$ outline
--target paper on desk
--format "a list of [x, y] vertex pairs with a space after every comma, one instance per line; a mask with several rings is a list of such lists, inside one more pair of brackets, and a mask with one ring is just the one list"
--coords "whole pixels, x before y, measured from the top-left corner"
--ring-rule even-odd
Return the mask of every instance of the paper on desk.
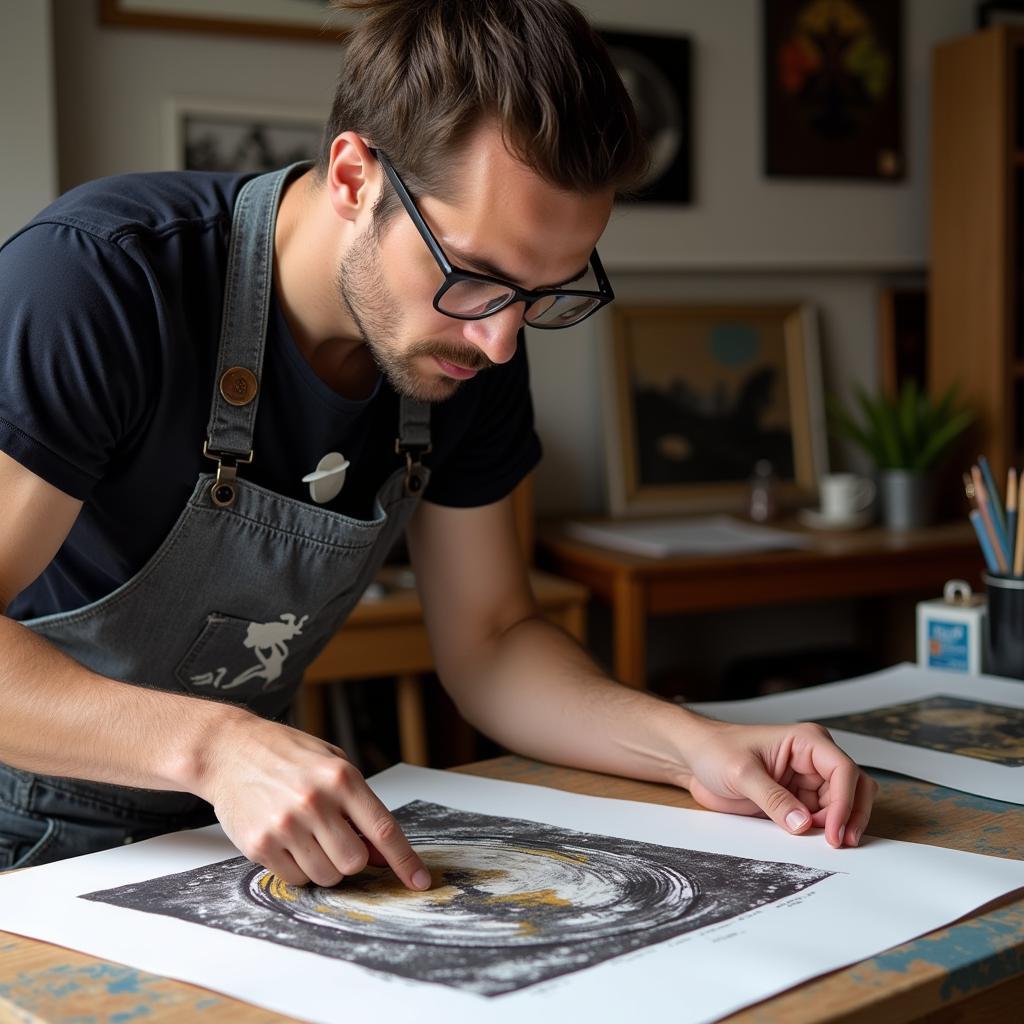
[[799, 548], [809, 546], [809, 540], [799, 533], [776, 529], [745, 522], [726, 515], [704, 517], [672, 518], [607, 522], [567, 522], [564, 527], [565, 533], [575, 539], [602, 547], [653, 557], [666, 557], [677, 554], [731, 554]]
[[855, 962], [943, 925], [1024, 883], [1024, 863], [898, 842], [868, 839], [860, 849], [832, 850], [819, 834], [791, 837], [768, 821], [583, 796], [543, 788], [400, 766], [373, 778], [373, 788], [404, 819], [410, 836], [441, 880], [428, 894], [390, 896], [381, 888], [352, 879], [333, 890], [291, 890], [244, 861], [239, 870], [234, 851], [218, 827], [170, 836], [0, 877], [0, 927], [223, 992], [280, 1013], [318, 1022], [347, 1022], [370, 1014], [379, 1022], [499, 1022], [659, 1020], [707, 1022], [824, 972]]
[[688, 707], [715, 718], [741, 723], [781, 723], [802, 720], [817, 720], [829, 728], [836, 742], [858, 763], [907, 775], [988, 798], [1024, 805], [1024, 682], [989, 676], [967, 676], [908, 664], [855, 679], [750, 700], [692, 704]]

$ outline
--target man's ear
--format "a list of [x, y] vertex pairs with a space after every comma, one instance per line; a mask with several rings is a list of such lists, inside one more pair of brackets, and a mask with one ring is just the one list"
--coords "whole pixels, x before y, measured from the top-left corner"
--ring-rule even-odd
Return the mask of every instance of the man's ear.
[[357, 133], [349, 131], [337, 136], [332, 142], [325, 184], [332, 208], [339, 217], [354, 222], [369, 215], [379, 194], [382, 183], [382, 175], [380, 165], [369, 149], [366, 143]]

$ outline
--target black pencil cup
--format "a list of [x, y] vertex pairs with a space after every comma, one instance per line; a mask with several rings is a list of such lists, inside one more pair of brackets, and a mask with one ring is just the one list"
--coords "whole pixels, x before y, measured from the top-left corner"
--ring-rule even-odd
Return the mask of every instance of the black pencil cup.
[[987, 589], [987, 628], [985, 638], [985, 671], [990, 674], [1024, 680], [1024, 579], [995, 576], [984, 574], [983, 579]]

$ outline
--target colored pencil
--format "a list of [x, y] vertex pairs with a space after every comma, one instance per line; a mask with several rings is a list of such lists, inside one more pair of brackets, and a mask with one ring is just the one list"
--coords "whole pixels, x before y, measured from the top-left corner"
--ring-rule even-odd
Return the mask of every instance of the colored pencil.
[[1018, 530], [1018, 485], [1016, 468], [1011, 467], [1007, 473], [1006, 507], [1007, 562], [1010, 567], [1015, 566], [1016, 537]]
[[[1006, 522], [1002, 499], [989, 463], [986, 456], [979, 455], [977, 463], [982, 475], [988, 496], [994, 523], [998, 526], [1001, 537], [1005, 542], [1006, 534]], [[1007, 551], [1009, 546], [1004, 543], [1004, 555]]]
[[997, 574], [999, 570], [992, 547], [984, 528], [980, 512], [974, 508], [969, 514], [970, 521], [975, 530], [989, 572]]
[[1013, 569], [1014, 575], [1018, 577], [1024, 575], [1024, 515], [1021, 515], [1021, 510], [1024, 503], [1024, 473], [1020, 473], [1018, 484], [1018, 511], [1017, 528]]
[[1001, 575], [1008, 574], [1009, 568], [1005, 559], [1005, 550], [1000, 543], [990, 508], [990, 504], [981, 472], [978, 466], [973, 466], [971, 471], [975, 492], [975, 498], [983, 525], [992, 547], [997, 565], [998, 571]]

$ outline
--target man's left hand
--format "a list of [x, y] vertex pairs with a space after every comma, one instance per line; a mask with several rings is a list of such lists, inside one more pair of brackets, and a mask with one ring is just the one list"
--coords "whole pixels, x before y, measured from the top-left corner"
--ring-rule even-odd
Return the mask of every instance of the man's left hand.
[[688, 747], [688, 775], [682, 783], [702, 806], [718, 811], [748, 815], [764, 814], [790, 833], [799, 834], [814, 826], [824, 828], [827, 842], [835, 848], [857, 846], [867, 825], [878, 785], [835, 745], [826, 729], [810, 722], [790, 725], [741, 725], [703, 720], [697, 741]]

